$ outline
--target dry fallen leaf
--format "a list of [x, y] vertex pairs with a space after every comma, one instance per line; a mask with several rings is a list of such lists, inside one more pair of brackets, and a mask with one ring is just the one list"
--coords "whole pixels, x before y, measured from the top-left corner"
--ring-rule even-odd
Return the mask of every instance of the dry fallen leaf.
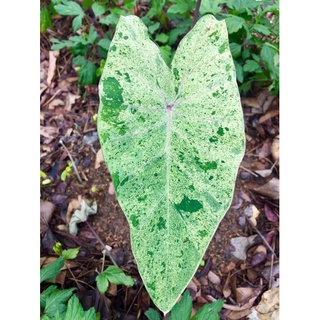
[[201, 287], [200, 289], [196, 294], [196, 302], [199, 304], [207, 304], [208, 302], [209, 301], [205, 299], [201, 294]]
[[274, 138], [270, 148], [270, 150], [272, 157], [274, 160], [275, 161], [279, 161], [280, 154], [279, 153], [279, 135]]
[[250, 313], [247, 317], [247, 319], [252, 320], [260, 320], [259, 315], [258, 317], [258, 313], [254, 307], [252, 307], [251, 310], [251, 315]]
[[47, 138], [52, 139], [56, 138], [59, 134], [59, 128], [50, 126], [40, 126], [40, 135], [41, 135]]
[[221, 282], [221, 281], [220, 277], [211, 271], [209, 271], [208, 276], [209, 281], [213, 284], [215, 285], [219, 285]]
[[116, 296], [117, 294], [118, 289], [116, 284], [109, 282], [109, 286], [107, 290], [107, 294], [112, 296]]
[[192, 278], [192, 280], [196, 285], [197, 287], [201, 287], [201, 284], [195, 276]]
[[59, 284], [62, 288], [65, 284], [65, 282], [67, 274], [67, 270], [60, 270], [59, 274], [57, 275], [55, 279], [55, 283]]
[[242, 190], [240, 190], [239, 195], [242, 199], [248, 202], [251, 202], [251, 198]]
[[102, 149], [99, 149], [99, 150], [96, 155], [95, 164], [95, 169], [97, 169], [101, 166], [99, 165], [104, 162], [104, 158], [102, 153]]
[[252, 269], [247, 269], [246, 272], [247, 277], [249, 281], [254, 281], [256, 279], [258, 275], [257, 276], [257, 272]]
[[236, 288], [236, 300], [237, 304], [242, 305], [246, 303], [251, 299], [254, 294], [254, 288], [248, 287], [240, 287]]
[[275, 96], [269, 95], [271, 96], [268, 96], [262, 107], [263, 112], [267, 112], [267, 111], [275, 98], [277, 97]]
[[49, 87], [43, 83], [40, 83], [40, 97], [44, 91]]
[[69, 92], [68, 93], [66, 99], [66, 101], [65, 110], [70, 111], [72, 106], [76, 101], [78, 99], [82, 96], [74, 94], [73, 94]]
[[265, 248], [263, 245], [259, 245], [254, 251], [250, 260], [250, 264], [253, 266], [255, 266], [259, 265], [266, 260], [267, 254], [266, 246]]
[[59, 51], [49, 51], [49, 66], [47, 78], [47, 83], [49, 87], [51, 83], [55, 72], [56, 66], [56, 62], [57, 58], [59, 55]]
[[235, 251], [231, 252], [232, 255], [237, 258], [244, 261], [246, 258], [247, 257], [246, 253], [248, 249], [249, 248], [255, 244], [258, 238], [258, 236], [257, 235], [253, 235], [249, 237], [238, 237], [231, 239], [230, 243], [235, 249]]
[[279, 179], [277, 178], [273, 178], [265, 184], [264, 185], [253, 188], [254, 191], [263, 195], [272, 198], [270, 199], [278, 200], [279, 198]]
[[257, 99], [258, 98], [252, 97], [248, 97], [250, 98], [241, 98], [241, 103], [245, 106], [251, 107], [259, 109], [260, 107], [260, 105]]
[[264, 164], [259, 161], [252, 161], [251, 166], [251, 168], [255, 168], [255, 170], [261, 170], [265, 169], [265, 164]]
[[64, 101], [60, 100], [62, 99], [56, 98], [54, 99], [50, 102], [48, 106], [50, 108], [48, 109], [53, 109], [57, 106], [64, 106]]
[[236, 311], [232, 311], [228, 314], [227, 319], [230, 320], [234, 320], [243, 319], [243, 318], [251, 313], [250, 309], [244, 309], [246, 310]]
[[271, 94], [269, 90], [264, 90], [260, 92], [257, 97], [257, 100], [260, 106], [264, 106], [263, 105], [267, 99]]
[[262, 274], [265, 279], [269, 282], [270, 280], [271, 288], [278, 287], [280, 282], [279, 277], [279, 263], [278, 263], [271, 266], [267, 266], [263, 269]]
[[187, 286], [187, 288], [189, 288], [195, 291], [196, 293], [198, 289], [197, 286], [193, 280], [191, 280]]
[[245, 134], [246, 138], [247, 143], [248, 142], [252, 141], [253, 138], [249, 135], [247, 133]]
[[222, 291], [223, 294], [225, 299], [229, 297], [230, 296], [232, 292], [230, 286], [230, 274], [229, 272], [226, 280], [223, 286]]
[[46, 81], [48, 74], [48, 70], [49, 64], [47, 60], [45, 60], [41, 62], [40, 67], [40, 81], [41, 83], [45, 81]]
[[275, 213], [274, 212], [272, 208], [266, 203], [264, 206], [265, 215], [268, 221], [275, 222], [277, 222], [279, 220], [279, 216]]
[[[244, 310], [251, 308], [254, 302], [261, 292], [262, 291], [260, 287], [254, 289], [253, 295], [248, 302], [241, 306], [235, 305], [223, 304], [223, 309], [231, 310], [235, 311], [239, 311]], [[210, 301], [213, 302], [218, 301], [210, 295], [208, 295], [204, 296]]]
[[113, 182], [110, 182], [108, 190], [108, 192], [110, 195], [114, 195], [115, 194], [115, 190], [114, 187]]
[[272, 169], [264, 169], [262, 170], [255, 170], [255, 174], [256, 173], [265, 178], [269, 177], [271, 175], [272, 171]]
[[41, 257], [40, 260], [40, 268], [43, 268], [47, 266], [53, 262], [58, 258], [56, 257], [48, 256], [46, 257]]
[[259, 151], [258, 155], [259, 159], [267, 158], [270, 154], [271, 141], [272, 140], [268, 139], [263, 143], [263, 145]]
[[53, 213], [55, 209], [55, 205], [52, 203], [48, 201], [40, 200], [40, 232], [41, 234], [45, 232], [48, 228], [49, 220], [50, 222]]
[[226, 274], [233, 270], [236, 266], [234, 262], [230, 262], [228, 265], [224, 266], [222, 264], [221, 269], [222, 273], [225, 273]]
[[207, 277], [203, 276], [202, 275], [199, 279], [199, 283], [200, 282], [202, 286], [207, 286], [208, 285], [208, 281]]
[[269, 111], [262, 116], [260, 117], [259, 122], [260, 124], [278, 115], [279, 114], [279, 110], [271, 110]]
[[256, 307], [257, 312], [258, 310], [258, 315], [261, 320], [278, 320], [279, 318], [279, 287], [277, 287], [269, 290], [263, 293], [260, 303]]
[[81, 209], [81, 201], [82, 199], [80, 195], [78, 198], [79, 199], [71, 199], [68, 206], [66, 217], [66, 221], [67, 227], [69, 224], [72, 216], [75, 211]]
[[64, 80], [59, 81], [58, 86], [57, 86], [60, 90], [65, 92], [69, 92], [71, 87], [71, 83], [67, 80], [63, 79]]
[[250, 204], [244, 209], [244, 213], [252, 223], [255, 227], [257, 224], [256, 218], [259, 216], [260, 212], [255, 205]]

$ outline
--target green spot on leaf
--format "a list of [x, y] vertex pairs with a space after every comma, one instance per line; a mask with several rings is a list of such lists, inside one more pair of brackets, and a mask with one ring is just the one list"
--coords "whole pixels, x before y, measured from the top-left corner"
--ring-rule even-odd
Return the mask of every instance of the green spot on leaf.
[[221, 127], [219, 127], [217, 133], [218, 135], [223, 136], [224, 134], [224, 129]]
[[219, 53], [224, 53], [229, 47], [228, 42], [226, 42], [222, 44], [219, 48]]
[[139, 225], [139, 221], [138, 216], [133, 214], [133, 215], [130, 216], [130, 219], [133, 226], [136, 227]]
[[160, 217], [157, 226], [159, 230], [164, 229], [166, 229], [166, 220], [162, 217]]
[[197, 233], [199, 234], [201, 238], [203, 238], [208, 235], [208, 232], [205, 230], [201, 230]]
[[175, 68], [173, 69], [173, 73], [174, 75], [176, 80], [179, 81], [180, 80], [179, 71]]
[[196, 212], [202, 209], [203, 207], [203, 206], [198, 200], [190, 199], [185, 195], [184, 195], [183, 199], [179, 204], [175, 204], [175, 208], [179, 211], [186, 211], [192, 213]]

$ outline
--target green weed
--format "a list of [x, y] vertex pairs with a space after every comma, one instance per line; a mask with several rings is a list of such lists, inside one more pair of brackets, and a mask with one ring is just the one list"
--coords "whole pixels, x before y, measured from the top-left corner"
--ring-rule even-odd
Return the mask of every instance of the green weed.
[[[242, 0], [228, 0], [224, 2], [213, 0], [174, 0], [170, 1], [162, 0], [148, 0], [146, 6], [148, 11], [142, 11], [137, 13], [148, 28], [150, 38], [158, 44], [162, 56], [166, 63], [170, 64], [178, 44], [181, 39], [192, 27], [195, 22], [194, 17], [198, 11], [195, 7], [199, 6], [199, 17], [208, 14], [213, 14], [218, 20], [225, 19], [227, 24], [229, 36], [229, 43], [236, 69], [240, 93], [244, 95], [251, 91], [267, 88], [275, 95], [279, 90], [279, 0]], [[87, 85], [97, 84], [107, 57], [110, 43], [120, 16], [135, 14], [134, 7], [141, 1], [133, 0], [124, 0], [120, 7], [116, 1], [102, 1], [85, 0], [81, 2], [66, 0], [52, 0], [48, 5], [42, 5], [40, 12], [40, 30], [43, 34], [47, 28], [53, 29], [52, 14], [72, 17], [71, 27], [74, 34], [67, 39], [58, 39], [51, 36], [52, 50], [69, 49], [73, 56], [73, 64], [78, 76], [78, 84], [80, 89]]]

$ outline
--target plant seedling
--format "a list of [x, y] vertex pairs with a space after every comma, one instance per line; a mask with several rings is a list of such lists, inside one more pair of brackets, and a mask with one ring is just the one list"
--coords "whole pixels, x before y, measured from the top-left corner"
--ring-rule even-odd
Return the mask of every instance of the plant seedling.
[[51, 179], [47, 178], [47, 177], [46, 173], [40, 170], [40, 178], [42, 178], [41, 184], [44, 185], [42, 186], [48, 185], [52, 182]]
[[68, 161], [68, 165], [67, 166], [63, 171], [61, 174], [61, 180], [65, 181], [68, 175], [70, 175], [72, 172], [72, 167], [73, 165], [71, 161]]

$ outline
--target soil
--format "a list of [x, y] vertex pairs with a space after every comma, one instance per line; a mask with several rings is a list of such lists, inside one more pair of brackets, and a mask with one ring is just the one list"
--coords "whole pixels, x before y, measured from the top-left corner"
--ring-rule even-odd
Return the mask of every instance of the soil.
[[[40, 168], [46, 175], [52, 183], [45, 185], [41, 184], [41, 201], [45, 201], [54, 205], [51, 216], [42, 224], [41, 235], [41, 260], [42, 266], [46, 265], [55, 254], [52, 249], [56, 241], [60, 241], [65, 249], [82, 246], [78, 257], [70, 262], [70, 266], [58, 277], [57, 282], [62, 288], [77, 287], [76, 293], [85, 308], [95, 307], [101, 314], [101, 319], [146, 319], [144, 312], [151, 307], [156, 309], [143, 285], [131, 250], [129, 226], [112, 188], [112, 181], [106, 165], [99, 157], [100, 146], [94, 116], [98, 113], [99, 101], [97, 86], [88, 86], [81, 92], [77, 86], [77, 75], [71, 63], [72, 57], [68, 51], [62, 51], [57, 58], [52, 81], [48, 84], [48, 76], [50, 61], [50, 44], [47, 36], [42, 36], [40, 56], [41, 69], [40, 124]], [[211, 302], [211, 298], [225, 300], [225, 305], [238, 307], [237, 311], [224, 308], [221, 313], [221, 319], [229, 319], [232, 312], [236, 312], [240, 316], [239, 306], [248, 305], [242, 310], [249, 310], [259, 304], [263, 293], [271, 288], [273, 281], [278, 281], [279, 274], [275, 273], [266, 277], [265, 272], [279, 264], [279, 199], [278, 195], [279, 163], [274, 148], [278, 140], [279, 130], [279, 96], [274, 97], [264, 88], [242, 99], [247, 140], [245, 155], [239, 169], [232, 204], [219, 226], [203, 258], [204, 262], [198, 269], [193, 279], [193, 283], [188, 286], [196, 310], [205, 303]], [[101, 268], [103, 246], [86, 223], [79, 223], [77, 236], [71, 235], [66, 227], [67, 223], [67, 214], [70, 203], [79, 199], [84, 199], [89, 202], [96, 201], [98, 209], [96, 214], [89, 216], [88, 221], [103, 243], [112, 247], [111, 254], [118, 265], [127, 275], [131, 275], [135, 280], [135, 287], [111, 286], [106, 294], [102, 295], [97, 292], [95, 278]], [[256, 240], [245, 250], [245, 258], [241, 259], [234, 257], [235, 249], [230, 240], [240, 237], [249, 237], [257, 234]], [[72, 158], [79, 173], [80, 181], [74, 169], [63, 182], [60, 176]], [[252, 288], [251, 295], [242, 297], [243, 301], [239, 301], [239, 288]], [[220, 283], [213, 283], [211, 276], [213, 272], [219, 279]], [[256, 219], [250, 218], [249, 211], [258, 212]], [[106, 256], [105, 267], [113, 263]], [[45, 289], [50, 283], [42, 283], [41, 290]], [[255, 293], [255, 298], [250, 305], [250, 299]], [[270, 174], [264, 178], [263, 170]], [[247, 319], [245, 316], [231, 319]]]

